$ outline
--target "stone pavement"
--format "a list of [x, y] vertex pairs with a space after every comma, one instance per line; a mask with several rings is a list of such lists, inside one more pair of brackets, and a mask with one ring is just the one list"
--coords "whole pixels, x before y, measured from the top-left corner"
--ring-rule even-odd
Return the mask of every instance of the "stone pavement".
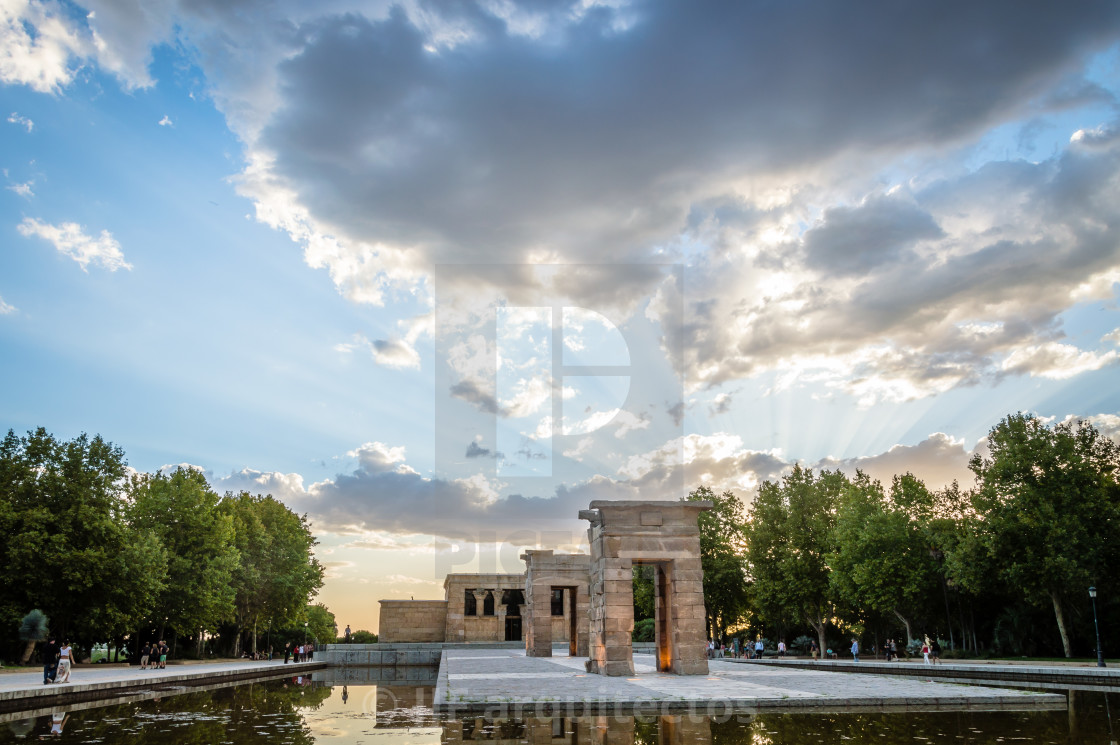
[[851, 660], [827, 660], [817, 661], [801, 658], [751, 660], [741, 658], [728, 660], [732, 664], [763, 667], [801, 668], [806, 670], [917, 677], [991, 684], [1031, 684], [1037, 687], [1068, 687], [1090, 690], [1108, 690], [1120, 687], [1120, 668], [1112, 667], [1101, 668], [1094, 665], [1078, 664], [1059, 665], [1047, 663], [1031, 663], [1009, 664], [984, 661], [957, 661], [927, 665], [920, 661], [888, 662], [872, 659], [857, 663]]
[[281, 675], [303, 675], [326, 666], [321, 662], [295, 663], [284, 664], [282, 660], [266, 661], [231, 660], [194, 664], [170, 664], [166, 669], [142, 671], [138, 668], [113, 665], [78, 665], [72, 668], [70, 683], [44, 685], [41, 667], [31, 672], [6, 673], [0, 676], [0, 711], [9, 711], [46, 705], [59, 705], [112, 697], [145, 688], [174, 686], [187, 687], [229, 683], [244, 680]]
[[434, 705], [437, 712], [468, 714], [482, 712], [546, 716], [561, 713], [687, 712], [714, 715], [743, 711], [827, 710], [831, 711], [1044, 709], [1065, 708], [1065, 696], [941, 682], [931, 680], [798, 669], [782, 666], [755, 666], [720, 660], [710, 660], [710, 673], [705, 676], [681, 676], [655, 672], [653, 655], [634, 654], [636, 674], [632, 677], [607, 677], [583, 672], [586, 658], [557, 656], [550, 658], [526, 657], [522, 650], [445, 650], [440, 667]]

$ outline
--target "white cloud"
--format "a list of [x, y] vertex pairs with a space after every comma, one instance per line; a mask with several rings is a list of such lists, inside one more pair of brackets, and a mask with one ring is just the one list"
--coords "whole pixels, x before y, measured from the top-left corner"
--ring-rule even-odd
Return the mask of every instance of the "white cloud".
[[5, 187], [9, 190], [14, 192], [18, 195], [25, 198], [30, 198], [34, 196], [34, 193], [32, 189], [33, 181], [20, 184], [15, 184]]
[[112, 272], [122, 269], [132, 270], [132, 265], [125, 261], [120, 245], [107, 230], [103, 230], [97, 239], [85, 234], [81, 226], [75, 223], [62, 223], [56, 226], [48, 224], [33, 218], [25, 218], [18, 226], [19, 232], [26, 237], [36, 236], [51, 242], [59, 252], [71, 258], [79, 264], [84, 271], [88, 271], [88, 266], [92, 263]]
[[7, 121], [10, 123], [25, 127], [27, 132], [31, 133], [35, 123], [30, 119], [21, 115], [17, 112], [13, 112], [8, 116]]
[[70, 82], [75, 71], [72, 60], [88, 55], [92, 50], [89, 37], [67, 16], [64, 8], [56, 3], [36, 0], [8, 0], [0, 4], [0, 80], [7, 84], [21, 84], [43, 93], [56, 92]]
[[1107, 365], [1114, 364], [1120, 356], [1116, 350], [1110, 350], [1104, 353], [1082, 350], [1071, 345], [1054, 342], [1049, 342], [1041, 344], [1028, 346], [1014, 351], [1004, 360], [1002, 367], [1005, 372], [1016, 374], [1027, 374], [1037, 377], [1059, 380], [1067, 379], [1082, 373], [1097, 370]]
[[0, 298], [0, 315], [6, 315], [16, 313], [18, 309], [15, 307], [5, 302], [1, 296]]
[[166, 114], [159, 120], [158, 124], [159, 126], [174, 127], [173, 121]]

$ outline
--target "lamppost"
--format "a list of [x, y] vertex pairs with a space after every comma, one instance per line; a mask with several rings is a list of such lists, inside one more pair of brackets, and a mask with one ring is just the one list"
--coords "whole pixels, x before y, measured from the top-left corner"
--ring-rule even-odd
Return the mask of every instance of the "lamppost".
[[306, 647], [308, 622], [305, 621], [304, 625], [305, 629], [304, 638], [304, 644]]
[[1106, 667], [1104, 660], [1100, 637], [1096, 603], [1097, 592], [1095, 586], [1089, 587], [1089, 594], [1092, 601], [1094, 616], [1094, 624], [1096, 635], [1097, 663], [1097, 667]]

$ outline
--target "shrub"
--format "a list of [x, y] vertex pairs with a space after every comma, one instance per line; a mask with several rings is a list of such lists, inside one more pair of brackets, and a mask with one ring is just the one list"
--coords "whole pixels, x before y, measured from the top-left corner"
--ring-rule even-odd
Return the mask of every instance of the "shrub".
[[799, 653], [800, 654], [807, 654], [809, 651], [814, 640], [812, 637], [805, 635], [801, 635], [794, 639], [789, 645], [790, 649]]
[[655, 640], [655, 619], [643, 619], [643, 620], [635, 622], [632, 634], [632, 640], [636, 642], [651, 642]]

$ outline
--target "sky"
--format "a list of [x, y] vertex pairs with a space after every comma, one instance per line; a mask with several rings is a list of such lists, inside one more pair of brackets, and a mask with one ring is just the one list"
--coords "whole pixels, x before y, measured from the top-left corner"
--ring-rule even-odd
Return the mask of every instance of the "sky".
[[200, 468], [217, 490], [272, 493], [311, 521], [328, 578], [319, 596], [345, 625], [376, 630], [378, 598], [439, 598], [447, 571], [522, 571], [519, 553], [532, 545], [578, 551], [587, 534], [576, 513], [594, 499], [676, 499], [702, 484], [751, 500], [759, 483], [780, 478], [794, 465], [866, 471], [882, 481], [909, 470], [934, 487], [971, 484], [968, 461], [1000, 418], [1022, 410], [1055, 422], [1083, 418], [1120, 437], [1120, 5], [1114, 2], [652, 2], [620, 0], [319, 0], [0, 0], [0, 426], [22, 432], [41, 426], [63, 438], [94, 432], [123, 447], [133, 469]]

